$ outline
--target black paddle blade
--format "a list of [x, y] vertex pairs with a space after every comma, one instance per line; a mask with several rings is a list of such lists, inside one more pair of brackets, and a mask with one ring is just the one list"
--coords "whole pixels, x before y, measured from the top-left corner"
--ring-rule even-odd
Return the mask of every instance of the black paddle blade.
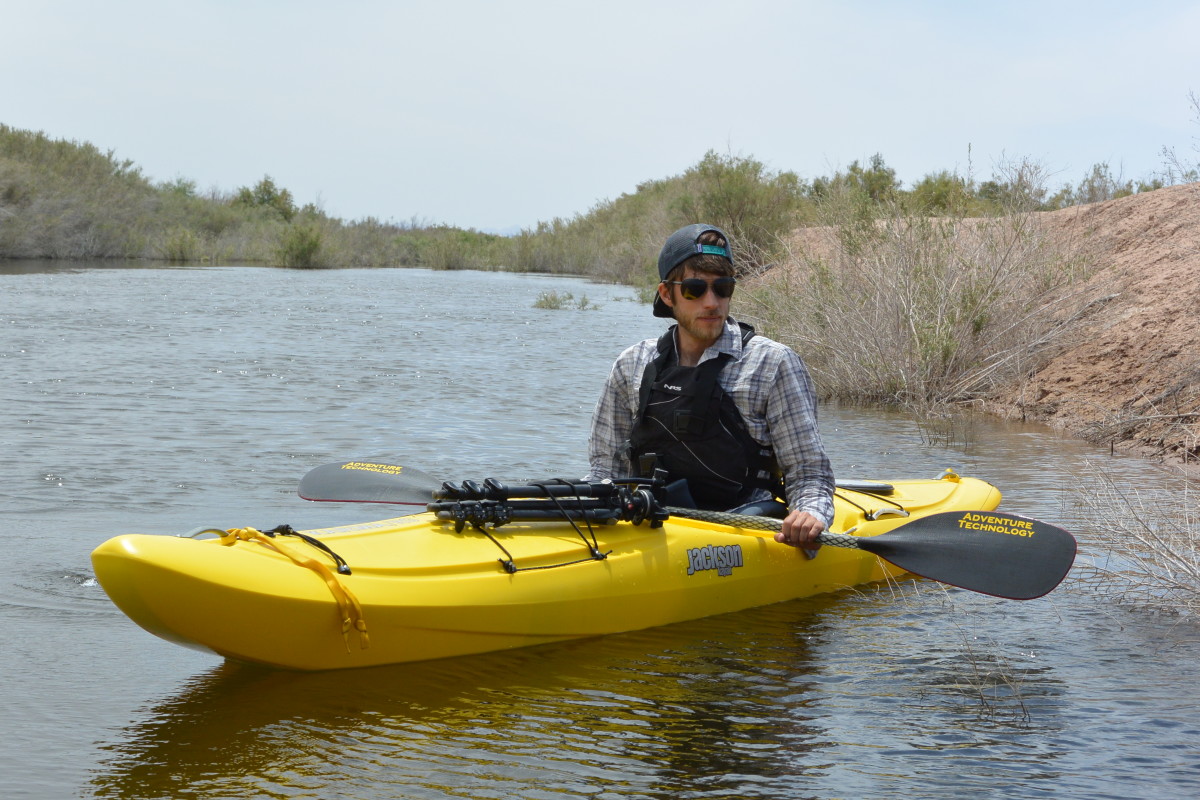
[[1075, 538], [1062, 528], [1026, 517], [998, 512], [959, 511], [939, 513], [916, 519], [880, 536], [858, 538], [858, 548], [870, 552], [912, 573], [972, 591], [1012, 599], [1033, 599], [1047, 594], [1063, 580], [1073, 564], [1077, 548]]
[[389, 503], [411, 505], [425, 505], [432, 501], [432, 492], [441, 487], [441, 482], [427, 474], [409, 467], [373, 461], [351, 461], [326, 464], [312, 469], [300, 481], [298, 492], [303, 499], [316, 501]]

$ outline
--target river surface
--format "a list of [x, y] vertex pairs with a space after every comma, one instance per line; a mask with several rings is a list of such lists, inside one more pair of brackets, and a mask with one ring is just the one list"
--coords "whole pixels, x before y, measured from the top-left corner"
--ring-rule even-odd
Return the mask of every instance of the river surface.
[[[590, 411], [611, 362], [624, 346], [664, 328], [627, 289], [573, 279], [496, 273], [407, 270], [298, 271], [256, 268], [117, 268], [101, 265], [0, 264], [0, 540], [7, 566], [0, 578], [0, 713], [7, 736], [0, 753], [0, 795], [6, 798], [597, 798], [1169, 798], [1200, 797], [1200, 637], [1195, 623], [1122, 609], [1069, 585], [1038, 601], [1005, 601], [918, 582], [846, 592], [646, 631], [474, 657], [349, 672], [298, 674], [245, 667], [158, 640], [124, 618], [93, 580], [88, 554], [101, 541], [124, 532], [179, 534], [200, 526], [313, 528], [394, 516], [391, 505], [305, 503], [294, 494], [300, 476], [321, 463], [380, 455], [446, 478], [581, 476], [586, 468], [585, 438]], [[949, 466], [1000, 486], [1006, 510], [1069, 526], [1087, 546], [1087, 520], [1074, 520], [1072, 498], [1088, 464], [1098, 464], [1123, 485], [1157, 483], [1155, 467], [1063, 439], [1043, 428], [982, 420], [961, 424], [949, 440], [933, 442], [905, 415], [822, 406], [821, 430], [840, 478], [933, 477]], [[533, 308], [544, 291], [586, 296], [596, 310]]]

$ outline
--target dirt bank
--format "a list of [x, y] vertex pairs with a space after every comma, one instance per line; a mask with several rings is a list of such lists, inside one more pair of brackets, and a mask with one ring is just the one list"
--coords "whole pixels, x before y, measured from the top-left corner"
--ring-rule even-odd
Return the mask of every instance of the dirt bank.
[[1096, 272], [1083, 288], [1084, 296], [1091, 303], [1075, 336], [1039, 371], [992, 400], [988, 409], [1001, 415], [1042, 421], [1077, 435], [1151, 458], [1200, 464], [1200, 184], [1192, 183], [1100, 203], [1037, 215], [1039, 223], [1060, 242], [1095, 259]]

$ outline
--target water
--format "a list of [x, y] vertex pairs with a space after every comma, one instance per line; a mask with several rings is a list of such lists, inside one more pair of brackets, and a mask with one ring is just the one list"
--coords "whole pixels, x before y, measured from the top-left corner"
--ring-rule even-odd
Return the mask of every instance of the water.
[[[1119, 609], [1069, 588], [1028, 604], [991, 599], [922, 582], [809, 599], [647, 631], [470, 658], [341, 673], [291, 674], [235, 665], [158, 640], [123, 618], [92, 579], [88, 553], [105, 538], [124, 532], [179, 533], [201, 525], [311, 528], [389, 516], [387, 507], [305, 503], [294, 495], [299, 476], [317, 464], [380, 454], [447, 479], [582, 475], [588, 415], [612, 360], [624, 346], [663, 327], [626, 289], [561, 278], [406, 270], [139, 269], [35, 264], [0, 270], [0, 537], [8, 566], [0, 580], [0, 711], [9, 735], [0, 757], [5, 798], [685, 798], [984, 797], [1127, 798], [1190, 797], [1200, 793], [1200, 637], [1194, 624]], [[1153, 466], [1104, 454], [1036, 427], [975, 420], [949, 445], [929, 446], [915, 423], [901, 415], [822, 407], [822, 429], [839, 476], [875, 478], [928, 477], [952, 466], [1000, 485], [1005, 509], [1062, 523], [1086, 461], [1098, 461], [1123, 483], [1156, 481]], [[537, 310], [531, 305], [546, 290], [586, 295], [600, 310]]]

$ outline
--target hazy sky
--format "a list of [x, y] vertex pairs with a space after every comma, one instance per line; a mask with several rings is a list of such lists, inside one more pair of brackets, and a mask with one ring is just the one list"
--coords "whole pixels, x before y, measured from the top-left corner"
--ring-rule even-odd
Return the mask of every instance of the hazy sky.
[[708, 0], [421, 2], [370, 0], [153, 0], [0, 0], [0, 123], [96, 145], [137, 163], [153, 180], [192, 179], [201, 188], [231, 191], [269, 174], [301, 203], [315, 202], [335, 217], [431, 221], [495, 231], [581, 213], [648, 180], [680, 174], [710, 150], [751, 157], [809, 180], [880, 152], [906, 185], [945, 168], [986, 180], [1002, 161], [1031, 158], [1054, 174], [1054, 183], [1075, 182], [1096, 162], [1107, 162], [1125, 178], [1141, 178], [1161, 169], [1164, 145], [1196, 159], [1200, 130], [1187, 96], [1200, 90], [1200, 2], [1054, 2], [919, 2]]

